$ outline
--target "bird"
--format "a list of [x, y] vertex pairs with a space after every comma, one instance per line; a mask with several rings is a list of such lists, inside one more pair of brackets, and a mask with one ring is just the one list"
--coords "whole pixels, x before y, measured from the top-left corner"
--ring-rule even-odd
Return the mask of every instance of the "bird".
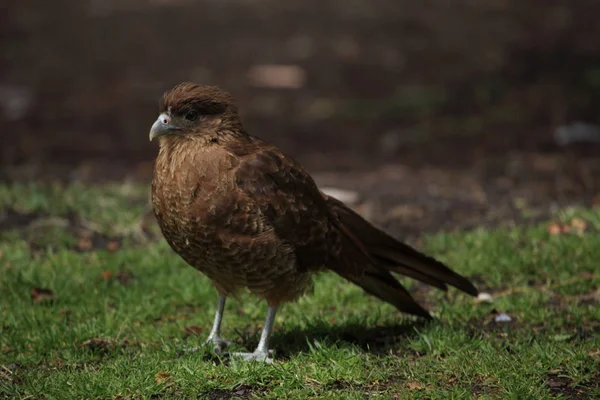
[[432, 320], [430, 313], [416, 302], [393, 274], [400, 274], [445, 291], [450, 285], [472, 296], [478, 296], [478, 290], [470, 281], [439, 261], [394, 238], [369, 222], [342, 202], [320, 190], [311, 176], [299, 162], [276, 147], [246, 131], [239, 115], [237, 105], [231, 94], [219, 87], [183, 81], [165, 92], [159, 102], [159, 114], [149, 132], [149, 141], [158, 140], [158, 154], [155, 159], [151, 189], [152, 208], [164, 239], [185, 262], [208, 277], [218, 292], [217, 305], [212, 328], [205, 343], [220, 353], [232, 343], [221, 336], [221, 324], [227, 299], [247, 290], [267, 304], [267, 313], [258, 344], [253, 352], [227, 353], [249, 361], [274, 362], [269, 344], [277, 311], [284, 304], [292, 302], [313, 291], [313, 277], [320, 272], [331, 271], [402, 312]]

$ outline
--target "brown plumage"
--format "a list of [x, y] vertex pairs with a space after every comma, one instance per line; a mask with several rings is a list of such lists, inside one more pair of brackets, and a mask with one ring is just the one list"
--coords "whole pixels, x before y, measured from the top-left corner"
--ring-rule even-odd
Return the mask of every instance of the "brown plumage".
[[243, 358], [268, 360], [268, 341], [277, 306], [297, 299], [311, 287], [313, 273], [329, 269], [404, 312], [430, 318], [429, 313], [418, 304], [393, 276], [392, 272], [401, 274], [445, 290], [449, 284], [471, 295], [477, 295], [477, 290], [470, 282], [441, 263], [398, 241], [372, 225], [341, 202], [321, 192], [301, 165], [275, 147], [245, 132], [232, 97], [220, 88], [183, 83], [166, 92], [162, 100], [160, 114], [150, 133], [150, 140], [159, 137], [160, 149], [156, 162], [152, 187], [152, 200], [155, 214], [166, 241], [186, 262], [209, 277], [219, 293], [219, 305], [209, 340], [218, 348], [228, 343], [219, 337], [221, 318], [226, 297], [246, 289], [268, 302], [269, 312], [258, 347], [254, 353], [242, 353]]

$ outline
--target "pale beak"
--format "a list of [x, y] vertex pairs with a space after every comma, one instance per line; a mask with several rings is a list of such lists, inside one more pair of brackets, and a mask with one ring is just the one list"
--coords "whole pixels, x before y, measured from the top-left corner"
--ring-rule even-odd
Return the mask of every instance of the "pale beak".
[[174, 130], [178, 130], [178, 127], [174, 126], [172, 122], [171, 116], [167, 113], [161, 113], [157, 119], [152, 126], [149, 135], [149, 140], [151, 141], [155, 138], [169, 133]]

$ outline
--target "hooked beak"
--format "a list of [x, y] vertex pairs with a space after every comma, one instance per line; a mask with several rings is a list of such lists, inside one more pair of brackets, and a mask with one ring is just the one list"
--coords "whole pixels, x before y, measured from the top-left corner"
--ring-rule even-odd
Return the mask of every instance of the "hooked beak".
[[179, 128], [173, 124], [171, 116], [167, 113], [161, 113], [157, 119], [152, 126], [149, 135], [149, 140], [151, 141], [157, 137], [159, 137], [169, 133], [174, 130], [178, 130]]

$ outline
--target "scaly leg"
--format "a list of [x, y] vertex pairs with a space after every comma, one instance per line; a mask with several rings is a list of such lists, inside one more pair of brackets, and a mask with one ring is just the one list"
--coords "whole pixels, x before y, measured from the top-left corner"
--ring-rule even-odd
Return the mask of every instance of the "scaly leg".
[[273, 352], [269, 350], [269, 341], [273, 327], [276, 314], [278, 307], [276, 306], [269, 306], [265, 322], [259, 343], [257, 347], [253, 353], [232, 353], [231, 356], [240, 357], [247, 361], [263, 361], [267, 363], [272, 363], [273, 359], [268, 356]]
[[226, 300], [225, 296], [220, 295], [218, 299], [218, 303], [214, 321], [211, 331], [206, 341], [206, 344], [212, 343], [214, 347], [214, 352], [220, 353], [228, 346], [233, 342], [223, 339], [220, 335], [221, 324]]

